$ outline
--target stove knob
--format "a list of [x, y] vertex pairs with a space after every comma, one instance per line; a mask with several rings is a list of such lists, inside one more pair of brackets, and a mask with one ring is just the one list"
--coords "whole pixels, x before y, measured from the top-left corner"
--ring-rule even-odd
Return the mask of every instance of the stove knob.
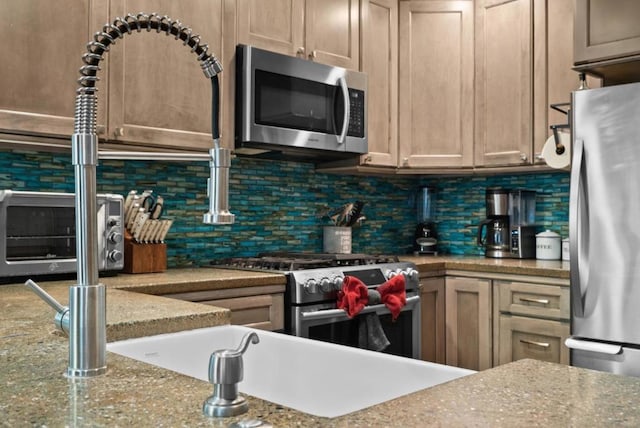
[[322, 277], [324, 278], [321, 278], [319, 287], [322, 292], [327, 293], [331, 291], [332, 291], [332, 285], [330, 281], [327, 277]]
[[339, 276], [334, 276], [331, 280], [334, 290], [338, 291], [342, 290], [343, 285], [344, 281], [344, 278]]
[[418, 280], [419, 278], [419, 272], [415, 269], [411, 268], [407, 268], [403, 273], [409, 279], [414, 280]]
[[386, 279], [390, 279], [397, 274], [393, 271], [389, 269], [387, 269], [386, 271], [385, 269], [384, 275]]
[[317, 293], [317, 281], [313, 279], [308, 279], [305, 283], [303, 287], [306, 292], [310, 294], [314, 294]]

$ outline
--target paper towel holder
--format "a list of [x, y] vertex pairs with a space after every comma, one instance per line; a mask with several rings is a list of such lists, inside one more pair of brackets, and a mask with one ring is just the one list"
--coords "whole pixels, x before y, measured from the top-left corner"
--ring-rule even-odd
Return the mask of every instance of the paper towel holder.
[[[553, 132], [556, 149], [556, 154], [560, 155], [564, 153], [565, 149], [564, 145], [560, 142], [559, 129], [570, 129], [571, 127], [569, 121], [570, 116], [570, 112], [571, 102], [566, 102], [564, 103], [560, 103], [550, 104], [550, 108], [551, 108], [568, 116], [568, 122], [565, 124], [560, 124], [550, 125], [550, 128]], [[568, 107], [567, 109], [563, 109], [563, 107]]]

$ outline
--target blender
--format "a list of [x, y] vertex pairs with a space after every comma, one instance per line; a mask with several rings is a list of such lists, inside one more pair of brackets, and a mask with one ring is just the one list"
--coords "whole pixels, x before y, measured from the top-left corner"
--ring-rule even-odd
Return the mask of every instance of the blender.
[[414, 255], [437, 255], [437, 235], [435, 221], [435, 188], [431, 186], [425, 186], [419, 189], [417, 199], [417, 218], [418, 224], [416, 227], [414, 237]]

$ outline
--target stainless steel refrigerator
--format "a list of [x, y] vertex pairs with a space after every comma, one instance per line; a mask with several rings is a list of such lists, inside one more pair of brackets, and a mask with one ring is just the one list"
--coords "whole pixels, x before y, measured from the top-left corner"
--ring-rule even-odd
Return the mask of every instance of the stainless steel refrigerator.
[[571, 337], [566, 343], [571, 350], [571, 365], [633, 376], [640, 376], [640, 83], [635, 83], [574, 92], [572, 103], [572, 130], [573, 152], [571, 176], [569, 225], [570, 229]]

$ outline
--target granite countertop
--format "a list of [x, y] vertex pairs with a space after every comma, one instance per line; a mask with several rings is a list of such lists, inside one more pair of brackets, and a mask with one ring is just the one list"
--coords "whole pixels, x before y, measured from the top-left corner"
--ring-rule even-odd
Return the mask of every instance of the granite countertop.
[[562, 279], [569, 279], [569, 261], [551, 260], [521, 259], [506, 259], [464, 256], [400, 256], [400, 260], [414, 262], [421, 271], [457, 270], [481, 273], [509, 274], [538, 276]]
[[210, 419], [201, 414], [202, 403], [212, 392], [212, 386], [201, 381], [108, 352], [108, 370], [106, 375], [88, 379], [68, 379], [63, 376], [67, 362], [67, 339], [52, 333], [51, 312], [39, 305], [28, 304], [12, 295], [16, 292], [2, 288], [0, 292], [0, 412], [3, 426], [109, 426], [154, 426], [227, 427], [234, 422], [246, 419], [260, 419], [278, 427], [345, 427], [506, 426], [640, 426], [640, 379], [620, 376], [532, 360], [522, 360], [478, 373], [424, 390], [366, 409], [333, 419], [315, 417], [252, 397], [247, 397], [250, 411], [238, 418]]
[[[521, 360], [431, 388], [335, 419], [317, 418], [249, 396], [250, 413], [237, 418], [209, 419], [201, 415], [202, 402], [212, 393], [210, 384], [108, 352], [108, 373], [98, 378], [71, 380], [63, 376], [67, 363], [68, 340], [54, 329], [52, 310], [21, 285], [0, 285], [0, 412], [5, 426], [58, 426], [73, 425], [108, 426], [206, 426], [226, 427], [236, 420], [258, 418], [277, 426], [334, 427], [389, 426], [509, 426], [640, 425], [640, 379], [631, 378], [531, 360]], [[127, 275], [101, 279], [107, 286], [107, 334], [108, 341], [229, 323], [229, 310], [150, 295], [201, 290], [268, 285], [284, 285], [284, 275], [207, 268], [171, 270], [161, 274]], [[459, 258], [455, 257], [421, 258], [401, 257], [417, 263], [421, 270], [453, 269], [529, 274], [561, 278], [568, 277], [568, 267], [562, 262], [550, 262]], [[41, 283], [43, 288], [64, 304], [67, 300], [69, 281]]]

